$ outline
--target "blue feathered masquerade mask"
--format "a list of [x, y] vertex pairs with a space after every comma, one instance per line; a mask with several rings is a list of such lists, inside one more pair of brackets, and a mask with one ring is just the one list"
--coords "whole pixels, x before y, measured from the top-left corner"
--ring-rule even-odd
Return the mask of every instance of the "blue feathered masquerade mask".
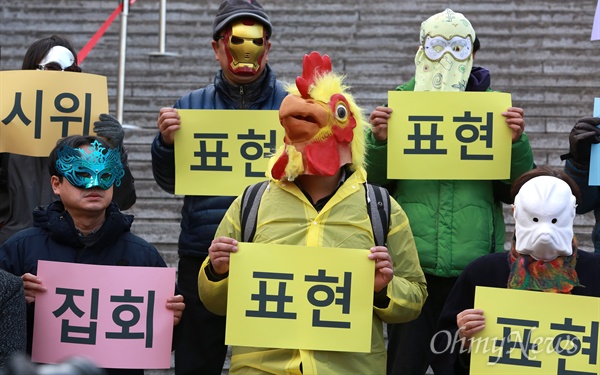
[[112, 149], [106, 150], [99, 141], [95, 140], [89, 147], [89, 152], [81, 148], [73, 148], [69, 146], [63, 146], [57, 153], [56, 169], [68, 180], [70, 184], [78, 188], [89, 189], [95, 187], [99, 187], [104, 190], [108, 189], [114, 184], [120, 187], [121, 179], [125, 173], [120, 158], [120, 153], [118, 149]]

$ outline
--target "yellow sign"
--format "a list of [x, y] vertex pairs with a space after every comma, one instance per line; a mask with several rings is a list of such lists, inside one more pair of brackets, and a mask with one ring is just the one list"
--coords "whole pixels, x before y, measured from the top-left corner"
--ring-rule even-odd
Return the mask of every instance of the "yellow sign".
[[175, 193], [183, 195], [202, 195], [235, 196], [240, 195], [246, 186], [264, 180], [269, 158], [283, 142], [284, 130], [279, 122], [278, 111], [274, 110], [178, 110], [181, 120], [181, 129], [175, 133], [175, 146], [176, 176]]
[[368, 259], [369, 250], [246, 243], [240, 243], [238, 252], [231, 255], [230, 263], [227, 314], [226, 344], [240, 346], [356, 352], [369, 352], [371, 347], [373, 304], [374, 262]]
[[37, 157], [48, 156], [58, 139], [71, 135], [80, 134], [84, 135], [93, 134], [93, 124], [101, 113], [108, 113], [107, 77], [83, 73], [28, 70], [0, 71], [0, 152], [6, 152]]
[[600, 374], [599, 326], [600, 322], [600, 298], [550, 293], [482, 287], [477, 286], [474, 306], [484, 311], [486, 328], [475, 336], [471, 345], [471, 374]]
[[511, 105], [510, 94], [493, 92], [414, 92], [392, 91], [389, 95], [389, 106], [394, 110], [388, 124], [388, 165], [387, 174], [389, 179], [456, 179], [467, 180], [472, 179], [481, 180], [506, 179], [510, 178], [511, 131], [501, 113], [506, 111]]

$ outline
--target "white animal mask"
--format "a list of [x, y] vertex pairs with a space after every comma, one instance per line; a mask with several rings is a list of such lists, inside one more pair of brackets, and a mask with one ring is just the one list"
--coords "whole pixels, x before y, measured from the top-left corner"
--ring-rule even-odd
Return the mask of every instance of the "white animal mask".
[[560, 256], [572, 256], [573, 224], [576, 206], [576, 199], [573, 195], [570, 186], [564, 181], [558, 178], [549, 176], [540, 176], [532, 179], [524, 184], [515, 198], [513, 209], [513, 215], [515, 220], [516, 250], [519, 254], [529, 255], [537, 260], [550, 261]]

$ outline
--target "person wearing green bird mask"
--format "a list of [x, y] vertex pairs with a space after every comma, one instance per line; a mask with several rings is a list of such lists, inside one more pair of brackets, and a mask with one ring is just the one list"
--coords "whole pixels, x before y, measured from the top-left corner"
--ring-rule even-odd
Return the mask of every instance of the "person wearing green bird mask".
[[[370, 128], [367, 134], [367, 170], [370, 182], [387, 187], [392, 195], [404, 209], [409, 219], [419, 254], [420, 263], [427, 280], [429, 296], [418, 319], [408, 323], [388, 325], [388, 374], [425, 374], [433, 355], [430, 344], [439, 315], [449, 292], [457, 278], [468, 263], [477, 258], [489, 253], [504, 251], [505, 231], [502, 203], [512, 203], [507, 192], [512, 181], [521, 174], [533, 168], [533, 154], [526, 134], [522, 108], [512, 107], [502, 113], [512, 134], [511, 171], [509, 181], [475, 180], [392, 180], [387, 178], [388, 122], [393, 110], [385, 106], [377, 106], [370, 115]], [[415, 75], [411, 80], [397, 87], [397, 91], [482, 92], [490, 91], [491, 76], [489, 70], [474, 65], [475, 55], [481, 44], [472, 24], [463, 14], [447, 9], [426, 19], [421, 25], [419, 47], [415, 57]]]

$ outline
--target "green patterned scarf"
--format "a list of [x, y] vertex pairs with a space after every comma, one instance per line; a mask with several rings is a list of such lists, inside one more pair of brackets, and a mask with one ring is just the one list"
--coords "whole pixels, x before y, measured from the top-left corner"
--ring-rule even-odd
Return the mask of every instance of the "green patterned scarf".
[[512, 289], [530, 290], [548, 292], [570, 294], [572, 289], [576, 286], [580, 286], [576, 270], [577, 244], [574, 238], [572, 244], [573, 252], [571, 256], [562, 256], [548, 262], [540, 261], [536, 260], [528, 255], [522, 255], [515, 250], [515, 241], [513, 238], [511, 251], [509, 256], [510, 262], [510, 273], [508, 281], [507, 288]]

